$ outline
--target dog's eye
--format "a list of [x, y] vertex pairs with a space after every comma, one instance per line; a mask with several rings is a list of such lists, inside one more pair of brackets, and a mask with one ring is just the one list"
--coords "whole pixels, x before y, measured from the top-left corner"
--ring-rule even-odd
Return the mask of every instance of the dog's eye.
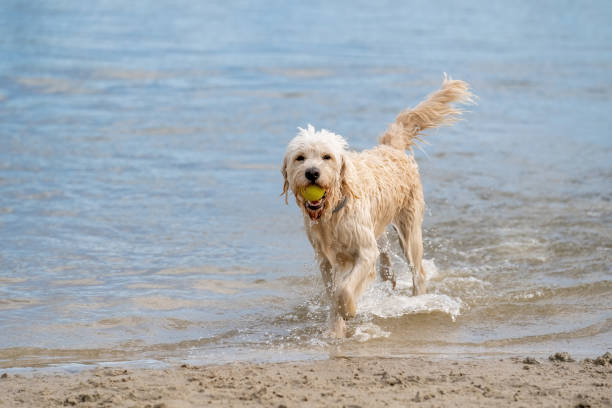
[[304, 156], [302, 155], [298, 155], [300, 156], [297, 156], [295, 160], [298, 161], [302, 161], [304, 160]]
[[322, 158], [325, 160], [330, 160], [331, 158], [332, 157], [328, 154], [325, 155], [324, 154]]

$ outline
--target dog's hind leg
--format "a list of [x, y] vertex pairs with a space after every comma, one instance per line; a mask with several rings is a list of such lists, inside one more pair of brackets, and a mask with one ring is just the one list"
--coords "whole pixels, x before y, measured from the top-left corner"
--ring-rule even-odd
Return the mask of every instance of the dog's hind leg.
[[379, 257], [380, 264], [379, 265], [379, 274], [384, 281], [390, 281], [394, 290], [396, 286], [396, 276], [392, 268], [390, 255], [391, 251], [389, 240], [386, 232], [384, 232], [378, 239], [377, 241], [380, 254]]
[[422, 233], [423, 205], [417, 205], [421, 208], [406, 208], [401, 211], [393, 222], [398, 232], [400, 243], [407, 261], [411, 264], [413, 276], [413, 295], [420, 295], [425, 293], [426, 289], [426, 275], [422, 265], [423, 248], [422, 237]]

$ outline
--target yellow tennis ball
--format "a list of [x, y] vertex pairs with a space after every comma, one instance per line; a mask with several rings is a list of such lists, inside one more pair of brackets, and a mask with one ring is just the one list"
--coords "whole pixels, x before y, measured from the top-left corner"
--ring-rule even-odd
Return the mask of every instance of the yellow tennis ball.
[[318, 186], [313, 184], [308, 186], [303, 189], [302, 190], [301, 194], [306, 200], [311, 201], [317, 201], [321, 199], [325, 193], [325, 190]]

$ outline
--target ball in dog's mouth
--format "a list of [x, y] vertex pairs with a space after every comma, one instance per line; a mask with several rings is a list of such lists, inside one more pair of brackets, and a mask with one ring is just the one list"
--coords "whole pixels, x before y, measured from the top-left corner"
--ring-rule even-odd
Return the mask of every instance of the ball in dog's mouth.
[[307, 200], [306, 199], [304, 204], [307, 212], [312, 221], [318, 220], [322, 214], [325, 203], [326, 197], [326, 192], [320, 199], [311, 201]]
[[306, 206], [308, 210], [314, 211], [318, 210], [322, 208], [326, 197], [326, 194], [324, 194], [323, 197], [318, 200], [312, 201], [306, 200]]
[[302, 197], [311, 202], [317, 201], [321, 199], [325, 194], [326, 190], [316, 184], [311, 184], [301, 189], [301, 193]]

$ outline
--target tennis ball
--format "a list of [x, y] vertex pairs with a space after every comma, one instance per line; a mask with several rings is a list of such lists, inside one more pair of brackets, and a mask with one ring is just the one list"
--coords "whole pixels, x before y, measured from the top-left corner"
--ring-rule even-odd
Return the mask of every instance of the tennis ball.
[[320, 187], [316, 185], [313, 184], [303, 188], [301, 193], [302, 197], [309, 201], [317, 201], [321, 199], [325, 193], [325, 190]]

